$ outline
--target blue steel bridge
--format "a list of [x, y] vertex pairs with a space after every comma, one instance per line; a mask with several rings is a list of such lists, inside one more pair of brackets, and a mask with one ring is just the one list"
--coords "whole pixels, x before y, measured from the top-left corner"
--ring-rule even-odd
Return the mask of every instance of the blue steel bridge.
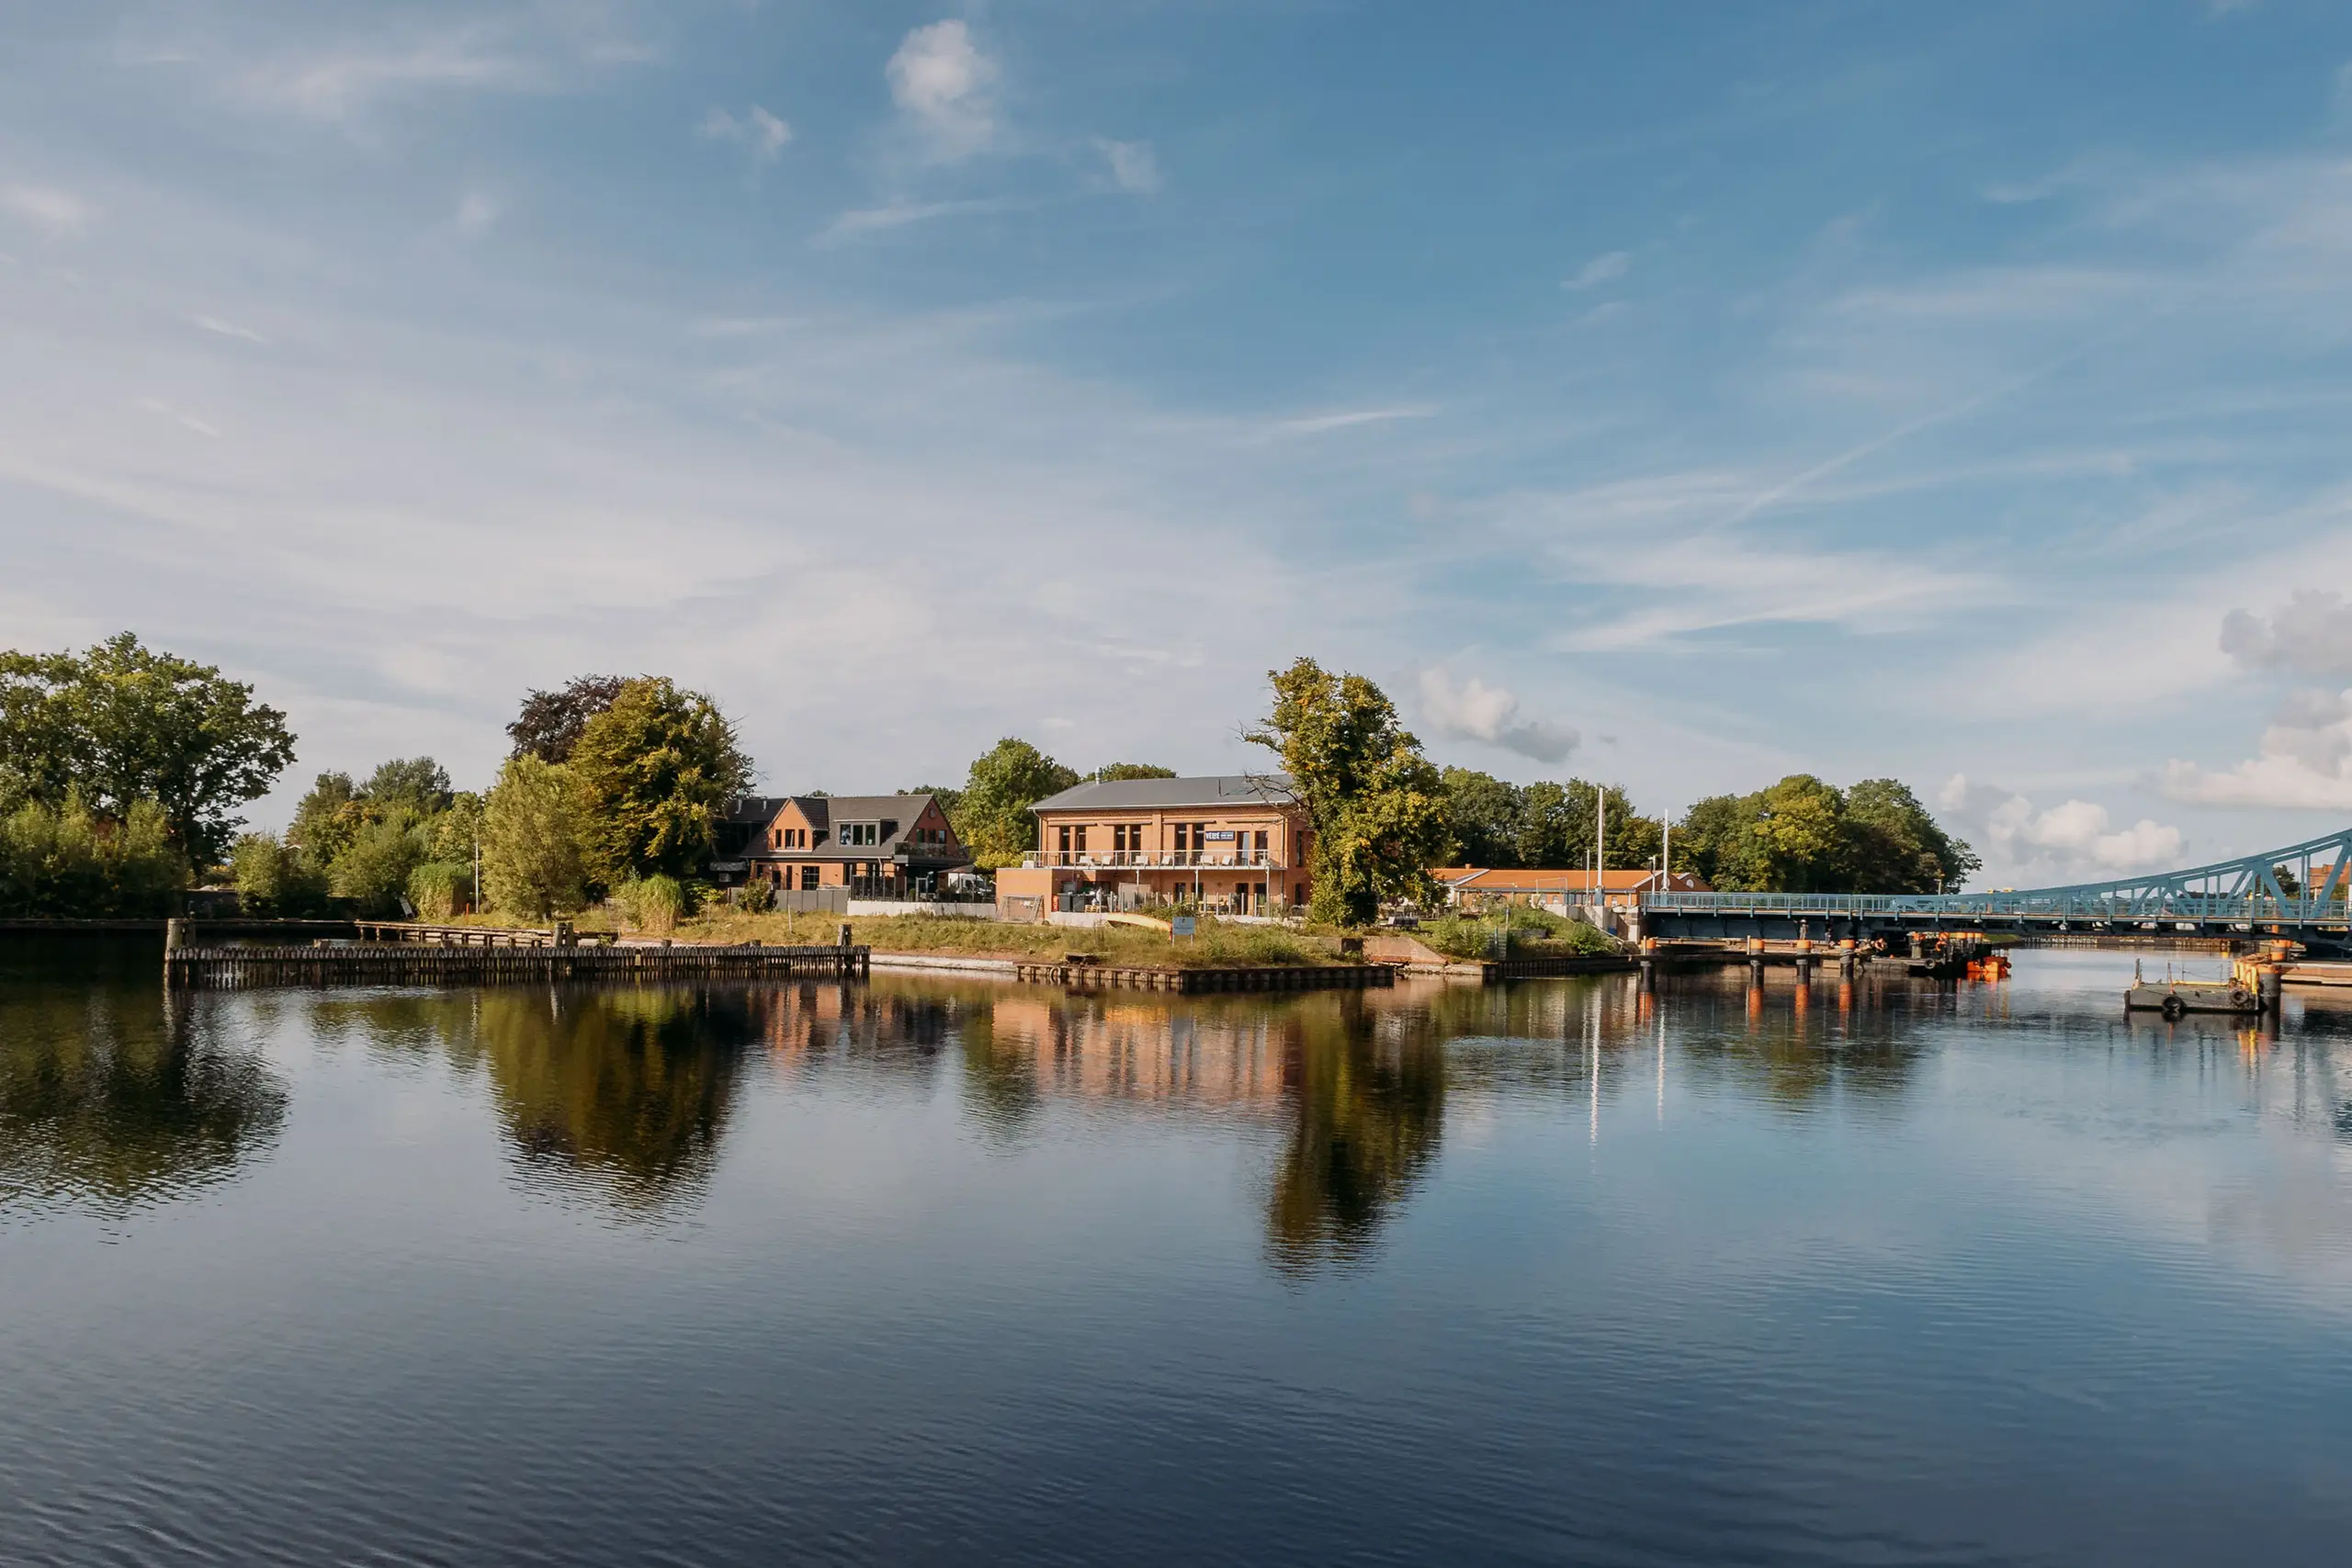
[[2158, 939], [2181, 936], [2292, 939], [2319, 953], [2352, 953], [2352, 934], [2347, 934], [2347, 885], [2352, 885], [2352, 828], [2260, 855], [2152, 875], [2049, 888], [1919, 895], [1850, 895], [1789, 893], [1648, 893], [1642, 897], [1642, 933], [1665, 939], [1790, 938], [1807, 931], [1815, 939], [1900, 940], [1912, 931], [2075, 932]]

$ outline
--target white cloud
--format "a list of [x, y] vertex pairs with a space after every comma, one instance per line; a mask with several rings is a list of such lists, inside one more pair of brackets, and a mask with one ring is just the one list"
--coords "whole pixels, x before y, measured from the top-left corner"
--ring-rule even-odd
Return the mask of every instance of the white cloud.
[[465, 88], [526, 89], [541, 84], [544, 74], [529, 59], [494, 46], [488, 28], [477, 24], [412, 42], [354, 43], [314, 53], [281, 56], [247, 68], [235, 84], [235, 95], [251, 107], [277, 109], [325, 120], [348, 120], [387, 97], [418, 90]]
[[2257, 755], [2222, 773], [2209, 772], [2189, 761], [2176, 760], [2168, 763], [2163, 782], [2165, 793], [2177, 799], [2208, 805], [2320, 810], [2352, 810], [2352, 689], [2338, 693], [2313, 691], [2297, 693], [2261, 738]]
[[1626, 275], [1630, 266], [1630, 254], [1623, 251], [1613, 251], [1596, 256], [1571, 276], [1562, 281], [1563, 289], [1577, 291], [1618, 279]]
[[1123, 141], [1102, 139], [1096, 143], [1108, 161], [1114, 181], [1120, 189], [1136, 194], [1150, 194], [1161, 188], [1162, 181], [1152, 145], [1142, 141]]
[[215, 316], [198, 313], [189, 316], [190, 323], [208, 333], [249, 342], [259, 344], [266, 342], [262, 334], [253, 330], [226, 321]]
[[2221, 649], [2245, 668], [2288, 671], [2320, 678], [2352, 675], [2352, 607], [2339, 592], [2324, 590], [2301, 590], [2266, 617], [2233, 608], [2223, 620], [2220, 639]]
[[755, 103], [741, 119], [722, 107], [713, 107], [699, 126], [699, 134], [707, 140], [728, 142], [740, 147], [747, 153], [755, 168], [774, 163], [795, 136], [791, 125]]
[[1419, 681], [1420, 706], [1429, 722], [1440, 735], [1491, 745], [1546, 763], [1563, 762], [1580, 740], [1573, 728], [1544, 720], [1521, 720], [1519, 699], [1507, 689], [1487, 685], [1474, 676], [1456, 686], [1442, 668], [1424, 671]]
[[73, 194], [49, 186], [18, 184], [0, 186], [0, 209], [56, 237], [65, 237], [80, 233], [88, 224], [94, 213], [88, 204]]
[[830, 244], [866, 234], [884, 232], [941, 218], [1005, 210], [1008, 204], [995, 199], [967, 199], [922, 203], [899, 202], [877, 208], [850, 210], [838, 216], [816, 237], [819, 243]]
[[978, 49], [965, 20], [952, 18], [910, 29], [887, 64], [886, 73], [895, 103], [926, 133], [935, 155], [946, 160], [964, 157], [982, 150], [994, 139], [997, 130], [994, 89], [1001, 72], [995, 62]]
[[1435, 416], [1436, 409], [1426, 406], [1403, 406], [1399, 407], [1340, 412], [1281, 421], [1269, 427], [1270, 434], [1283, 436], [1308, 435], [1363, 425], [1397, 421], [1427, 419]]
[[467, 192], [461, 197], [454, 216], [454, 222], [459, 232], [468, 236], [477, 236], [486, 231], [501, 216], [503, 208], [497, 198], [487, 192], [475, 190]]
[[2016, 886], [2038, 881], [2096, 880], [2173, 868], [2181, 863], [2185, 842], [2180, 829], [2144, 818], [2123, 828], [2115, 826], [2106, 807], [2075, 798], [2044, 810], [2021, 795], [1995, 785], [1972, 784], [1964, 774], [1955, 774], [1940, 791], [1938, 803], [1985, 862], [1985, 882]]

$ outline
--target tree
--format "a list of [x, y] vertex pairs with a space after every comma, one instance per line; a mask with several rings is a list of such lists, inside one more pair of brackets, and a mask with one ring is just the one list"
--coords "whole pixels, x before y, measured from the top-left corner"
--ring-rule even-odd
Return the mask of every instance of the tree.
[[312, 864], [322, 871], [346, 848], [366, 819], [362, 797], [350, 774], [337, 771], [319, 773], [311, 790], [298, 802], [286, 836], [287, 843], [303, 852]]
[[1375, 683], [1357, 674], [1328, 672], [1304, 656], [1284, 671], [1270, 671], [1274, 701], [1266, 717], [1244, 737], [1278, 756], [1312, 825], [1313, 912], [1318, 918], [1351, 926], [1370, 923], [1386, 900], [1434, 901], [1436, 889], [1429, 872], [1453, 846], [1443, 781], [1412, 734], [1401, 728], [1395, 706]]
[[1153, 764], [1128, 762], [1104, 764], [1089, 776], [1095, 782], [1108, 782], [1174, 778], [1178, 776], [1174, 770]]
[[1483, 867], [1512, 867], [1522, 863], [1520, 852], [1525, 791], [1480, 771], [1448, 766], [1442, 774], [1449, 824], [1457, 846], [1460, 864]]
[[265, 832], [243, 834], [234, 846], [230, 859], [242, 912], [250, 917], [303, 918], [325, 912], [329, 892], [324, 873], [295, 848]]
[[628, 682], [617, 676], [588, 675], [579, 677], [555, 691], [534, 690], [526, 695], [516, 720], [506, 726], [514, 755], [532, 754], [548, 762], [566, 763], [590, 719], [610, 708]]
[[1858, 782], [1846, 792], [1844, 884], [1848, 890], [1861, 893], [1928, 893], [1957, 889], [1983, 863], [1968, 844], [1944, 832], [1906, 784], [1891, 778]]
[[71, 790], [62, 804], [53, 807], [28, 799], [0, 818], [0, 915], [152, 918], [175, 913], [188, 879], [188, 866], [161, 807], [154, 801], [135, 801], [122, 821], [107, 820], [89, 810]]
[[942, 811], [949, 815], [952, 821], [960, 804], [963, 791], [958, 787], [932, 784], [925, 784], [897, 791], [898, 795], [910, 796], [931, 795], [936, 799]]
[[1725, 891], [1851, 892], [1917, 892], [1956, 887], [1981, 863], [1968, 845], [1943, 832], [1907, 786], [1895, 780], [1866, 780], [1845, 793], [1810, 774], [1796, 774], [1747, 796], [1718, 795], [1696, 802], [1675, 830], [1675, 868], [1695, 872]]
[[403, 810], [395, 815], [363, 826], [330, 867], [329, 885], [333, 896], [355, 905], [361, 915], [395, 916], [413, 873], [428, 859], [423, 835], [411, 814]]
[[127, 631], [78, 655], [0, 652], [0, 767], [10, 793], [59, 807], [72, 789], [104, 820], [120, 823], [138, 801], [152, 800], [162, 808], [172, 840], [195, 861], [210, 864], [225, 853], [240, 819], [236, 808], [266, 794], [293, 759], [295, 739], [281, 711], [254, 702], [252, 685], [225, 679], [216, 668], [148, 649]]
[[447, 771], [428, 756], [388, 761], [379, 765], [361, 792], [363, 798], [382, 812], [404, 806], [421, 818], [434, 816], [447, 808], [452, 797], [451, 781]]
[[1600, 786], [1577, 778], [1561, 784], [1543, 782], [1525, 787], [1518, 847], [1521, 865], [1557, 869], [1583, 869], [1591, 865], [1597, 804], [1605, 800], [1606, 824], [1605, 859], [1607, 870], [1646, 870], [1660, 852], [1662, 823], [1636, 813], [1622, 786]]
[[509, 760], [485, 801], [481, 831], [481, 853], [486, 897], [499, 908], [526, 919], [537, 919], [579, 908], [585, 901], [587, 873], [580, 829], [582, 811], [578, 790], [569, 770], [526, 751]]
[[718, 818], [751, 785], [753, 769], [737, 741], [735, 728], [711, 699], [662, 678], [644, 677], [626, 682], [608, 707], [587, 721], [570, 754], [584, 812], [583, 840], [591, 876], [610, 886], [632, 877], [663, 874], [683, 878], [702, 874], [712, 852]]
[[1024, 740], [1007, 737], [971, 763], [965, 787], [950, 818], [957, 836], [978, 867], [991, 870], [1018, 863], [1024, 852], [1037, 847], [1037, 824], [1029, 808], [1037, 802], [1078, 784], [1080, 776]]

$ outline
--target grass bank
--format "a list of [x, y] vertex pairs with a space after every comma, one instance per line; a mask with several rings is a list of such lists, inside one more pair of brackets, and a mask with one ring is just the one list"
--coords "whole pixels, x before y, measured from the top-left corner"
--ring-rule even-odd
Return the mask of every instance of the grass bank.
[[1565, 919], [1541, 909], [1520, 908], [1511, 910], [1508, 923], [1498, 915], [1492, 918], [1453, 916], [1422, 923], [1415, 933], [1427, 946], [1453, 959], [1479, 961], [1488, 957], [1490, 940], [1498, 933], [1507, 934], [1509, 956], [1515, 958], [1603, 956], [1621, 953], [1619, 943], [1588, 922]]
[[[1353, 963], [1361, 960], [1340, 957], [1333, 938], [1277, 927], [1227, 922], [1203, 916], [1193, 938], [1177, 939], [1162, 932], [1132, 927], [1069, 928], [921, 915], [849, 918], [854, 942], [882, 953], [909, 953], [957, 957], [1055, 960], [1079, 953], [1107, 964], [1183, 968]], [[843, 917], [820, 914], [748, 914], [718, 905], [663, 933], [681, 942], [736, 943], [755, 941], [773, 945], [832, 943]], [[570, 917], [582, 933], [614, 931], [639, 937], [654, 934], [629, 927], [607, 906]], [[516, 923], [493, 917], [462, 917], [451, 923], [503, 926]]]

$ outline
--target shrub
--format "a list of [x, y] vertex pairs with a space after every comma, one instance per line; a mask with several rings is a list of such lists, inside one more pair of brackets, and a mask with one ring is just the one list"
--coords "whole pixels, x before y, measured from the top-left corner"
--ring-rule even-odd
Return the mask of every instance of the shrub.
[[742, 889], [740, 899], [740, 907], [746, 914], [760, 914], [770, 912], [775, 906], [775, 889], [772, 883], [763, 876], [753, 878]]
[[454, 917], [461, 904], [468, 901], [471, 891], [472, 874], [470, 866], [447, 862], [430, 862], [418, 865], [408, 878], [407, 896], [421, 919], [444, 922]]
[[424, 849], [405, 813], [363, 826], [329, 867], [329, 889], [337, 897], [350, 901], [363, 915], [390, 916], [398, 913], [401, 895], [406, 891], [413, 873], [424, 859]]
[[0, 819], [0, 914], [65, 917], [151, 917], [173, 913], [189, 879], [188, 863], [174, 844], [163, 809], [152, 801], [136, 801], [122, 822], [105, 820], [85, 807], [78, 795], [70, 792], [63, 803], [54, 807], [26, 801]]
[[1481, 961], [1489, 955], [1492, 938], [1508, 933], [1508, 951], [1514, 954], [1554, 956], [1604, 955], [1619, 951], [1614, 941], [1587, 921], [1560, 917], [1537, 908], [1513, 907], [1507, 921], [1499, 913], [1491, 917], [1453, 913], [1422, 923], [1416, 933], [1426, 945], [1452, 958]]
[[688, 911], [685, 887], [673, 877], [660, 874], [626, 880], [613, 889], [609, 898], [632, 926], [652, 934], [668, 934], [674, 930], [679, 919]]
[[232, 850], [231, 867], [243, 913], [258, 917], [300, 918], [323, 913], [328, 904], [327, 879], [298, 850], [280, 841], [275, 835], [256, 832], [242, 836]]

